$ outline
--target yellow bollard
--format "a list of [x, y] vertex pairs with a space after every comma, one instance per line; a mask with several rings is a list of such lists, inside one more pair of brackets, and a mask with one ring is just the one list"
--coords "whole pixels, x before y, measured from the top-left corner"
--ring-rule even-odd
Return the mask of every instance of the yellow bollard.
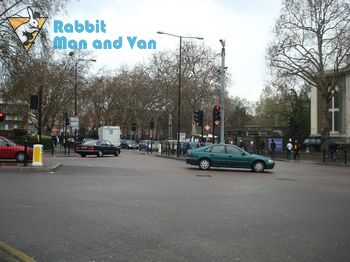
[[32, 166], [43, 166], [43, 145], [39, 144], [35, 144], [33, 147], [33, 161]]

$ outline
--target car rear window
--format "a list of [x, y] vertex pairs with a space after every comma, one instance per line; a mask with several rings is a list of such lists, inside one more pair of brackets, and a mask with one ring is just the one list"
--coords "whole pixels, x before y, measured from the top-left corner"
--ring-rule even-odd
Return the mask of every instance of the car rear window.
[[83, 144], [85, 145], [96, 145], [97, 140], [96, 142], [96, 140], [91, 140], [93, 141], [88, 141]]

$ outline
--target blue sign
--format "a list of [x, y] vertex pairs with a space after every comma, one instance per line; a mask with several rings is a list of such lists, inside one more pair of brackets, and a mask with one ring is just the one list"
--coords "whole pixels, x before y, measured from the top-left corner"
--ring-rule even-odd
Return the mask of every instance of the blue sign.
[[268, 138], [268, 149], [271, 150], [271, 146], [270, 146], [272, 141], [273, 139], [276, 145], [276, 151], [283, 151], [283, 138]]

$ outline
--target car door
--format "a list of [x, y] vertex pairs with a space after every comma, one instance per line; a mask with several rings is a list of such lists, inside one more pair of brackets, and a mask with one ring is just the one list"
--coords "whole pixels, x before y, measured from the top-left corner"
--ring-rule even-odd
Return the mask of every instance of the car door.
[[6, 140], [2, 138], [0, 138], [0, 158], [13, 158], [15, 157], [14, 146], [12, 145]]
[[7, 142], [4, 139], [0, 138], [0, 158], [7, 158], [8, 150]]
[[104, 140], [101, 141], [101, 147], [104, 155], [105, 154], [110, 154], [111, 150], [111, 148], [108, 144], [108, 141]]
[[251, 159], [249, 154], [235, 146], [231, 145], [233, 146], [226, 146], [226, 152], [228, 160], [227, 161], [228, 166], [235, 168], [245, 168], [250, 166]]
[[116, 149], [113, 144], [109, 141], [105, 141], [107, 150], [108, 150], [108, 154], [115, 154], [116, 150]]
[[211, 161], [213, 166], [222, 167], [228, 166], [227, 165], [227, 156], [225, 152], [225, 146], [223, 145], [214, 145], [213, 147], [212, 145], [210, 152], [208, 152], [208, 157], [209, 157]]

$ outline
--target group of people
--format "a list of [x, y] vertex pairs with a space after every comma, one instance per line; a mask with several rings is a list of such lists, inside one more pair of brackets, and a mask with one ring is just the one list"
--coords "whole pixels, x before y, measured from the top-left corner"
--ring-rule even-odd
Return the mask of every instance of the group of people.
[[[292, 140], [293, 139], [289, 139], [288, 143], [286, 144], [287, 156], [287, 160], [291, 160], [292, 154], [293, 152], [293, 160], [300, 160], [300, 154], [299, 152], [301, 147], [297, 140], [296, 139], [293, 145]], [[276, 144], [272, 138], [270, 145], [271, 154], [271, 158], [273, 159], [275, 158], [276, 150]]]

